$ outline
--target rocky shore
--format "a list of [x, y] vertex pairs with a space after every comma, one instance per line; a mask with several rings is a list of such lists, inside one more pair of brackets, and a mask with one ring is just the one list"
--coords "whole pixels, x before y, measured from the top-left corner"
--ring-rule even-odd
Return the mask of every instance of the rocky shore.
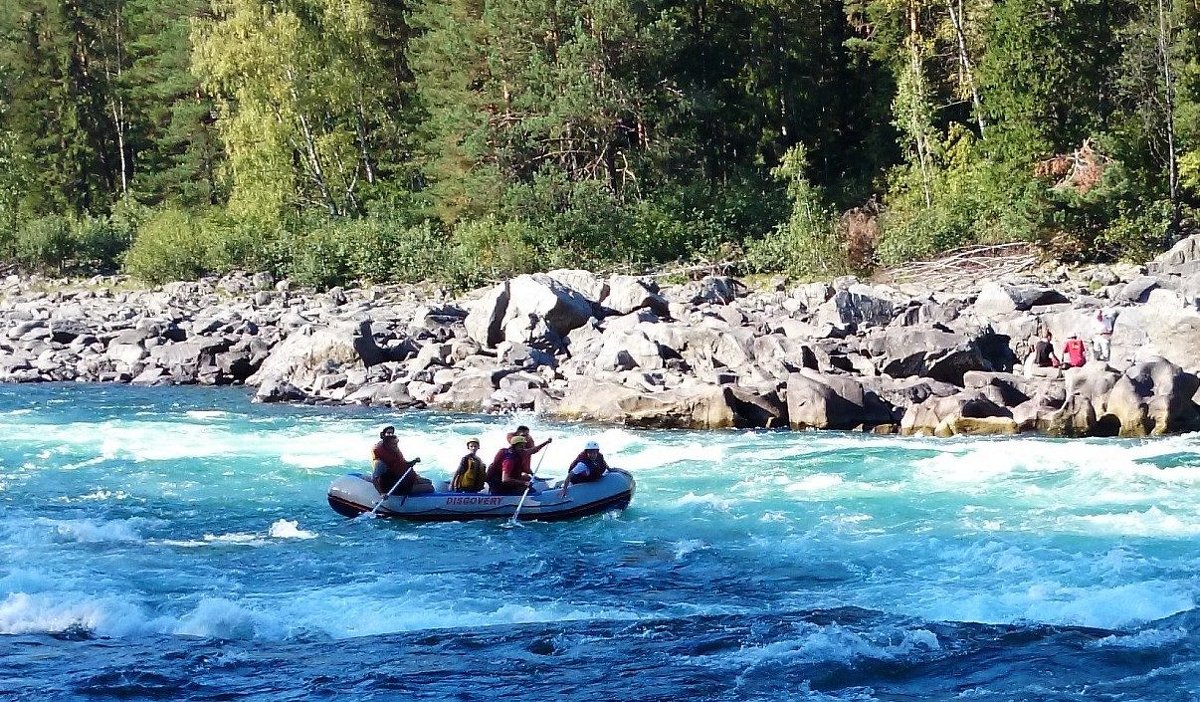
[[[981, 279], [969, 289], [942, 291], [921, 286], [868, 284], [855, 279], [753, 290], [734, 278], [716, 276], [662, 287], [651, 277], [599, 276], [577, 269], [522, 276], [457, 298], [409, 286], [380, 286], [356, 290], [300, 291], [263, 273], [177, 283], [149, 290], [125, 289], [118, 278], [70, 282], [8, 277], [0, 286], [0, 382], [72, 381], [162, 384], [250, 384], [257, 400], [357, 404], [480, 412], [532, 409], [551, 417], [651, 427], [721, 428], [788, 427], [947, 435], [1040, 432], [1061, 436], [1139, 436], [1200, 430], [1200, 243], [1190, 238], [1147, 265], [1043, 270]], [[1087, 339], [1096, 332], [1096, 311], [1115, 309], [1111, 359], [1063, 371], [1053, 368], [1023, 369], [1020, 361], [1041, 329], [1053, 332], [1057, 348], [1071, 333]]]

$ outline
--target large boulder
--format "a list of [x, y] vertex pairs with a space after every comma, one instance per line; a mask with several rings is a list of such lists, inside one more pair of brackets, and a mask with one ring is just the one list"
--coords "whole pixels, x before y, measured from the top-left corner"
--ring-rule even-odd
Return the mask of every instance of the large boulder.
[[312, 388], [318, 377], [328, 374], [331, 370], [351, 366], [367, 366], [367, 358], [361, 354], [365, 348], [372, 360], [379, 358], [370, 349], [379, 350], [374, 344], [368, 322], [355, 323], [339, 323], [321, 326], [310, 326], [291, 334], [273, 349], [256, 373], [247, 379], [248, 384], [260, 386], [255, 399], [266, 401], [268, 392], [263, 388], [269, 386], [275, 394], [289, 395], [290, 389], [280, 393], [279, 388], [289, 385], [296, 389]]
[[893, 408], [893, 419], [897, 420], [907, 408], [920, 404], [931, 397], [947, 397], [960, 392], [960, 388], [952, 384], [928, 378], [915, 377], [893, 378], [886, 376], [879, 376], [859, 379], [865, 390], [873, 392], [881, 398], [885, 403]]
[[974, 312], [981, 317], [988, 318], [1005, 315], [1019, 311], [1026, 311], [1036, 306], [1041, 306], [1065, 303], [1069, 300], [1060, 292], [1051, 288], [1035, 286], [1021, 286], [1005, 285], [993, 282], [987, 282], [982, 287], [972, 307]]
[[[561, 338], [571, 331], [587, 322], [593, 314], [592, 302], [579, 291], [546, 274], [519, 275], [509, 282], [509, 299], [505, 320], [532, 318], [544, 320], [547, 327]], [[509, 339], [511, 341], [526, 341], [526, 339]]]
[[609, 282], [586, 270], [578, 269], [556, 269], [546, 273], [547, 276], [560, 282], [578, 291], [591, 301], [602, 301], [609, 292]]
[[467, 371], [458, 376], [443, 393], [436, 396], [431, 404], [439, 408], [451, 411], [478, 412], [488, 409], [492, 395], [497, 388], [496, 373], [484, 370]]
[[867, 340], [866, 348], [876, 360], [876, 366], [884, 373], [893, 377], [921, 376], [962, 386], [964, 373], [975, 370], [992, 371], [997, 369], [996, 365], [985, 356], [977, 337], [933, 327], [919, 326], [892, 328], [879, 331]]
[[1150, 276], [1139, 276], [1125, 285], [1118, 294], [1118, 299], [1130, 302], [1139, 303], [1143, 303], [1147, 301], [1152, 292], [1162, 287], [1160, 279]]
[[1146, 304], [1118, 308], [1111, 339], [1113, 361], [1134, 360], [1156, 356], [1164, 358], [1190, 372], [1200, 372], [1200, 315], [1195, 306], [1171, 290], [1158, 289], [1149, 294]]
[[963, 418], [984, 418], [995, 417], [1012, 418], [1012, 412], [997, 404], [977, 391], [964, 391], [948, 397], [931, 396], [923, 402], [910, 408], [905, 413], [900, 424], [900, 432], [905, 435], [925, 435], [948, 436], [964, 431], [967, 424], [959, 421]]
[[547, 413], [557, 418], [606, 422], [641, 427], [705, 429], [766, 427], [786, 423], [786, 418], [781, 403], [767, 396], [758, 396], [733, 386], [692, 382], [671, 390], [654, 392], [616, 382], [586, 378], [574, 379], [562, 399], [547, 406]]
[[978, 391], [998, 404], [1007, 407], [1014, 407], [1030, 400], [1030, 395], [1027, 391], [1029, 381], [1012, 373], [977, 371], [968, 371], [963, 378], [963, 388]]
[[468, 311], [464, 324], [467, 335], [483, 347], [493, 347], [504, 340], [504, 322], [507, 314], [510, 297], [509, 283], [506, 281], [488, 290], [477, 300], [461, 303]]
[[1075, 437], [1090, 436], [1104, 433], [1098, 427], [1098, 415], [1094, 406], [1085, 396], [1077, 395], [1068, 395], [1061, 408], [1047, 412], [1040, 418], [1036, 428], [1049, 435], [1063, 437]]
[[1176, 243], [1171, 249], [1161, 254], [1145, 265], [1148, 273], [1155, 276], [1176, 275], [1187, 277], [1200, 272], [1200, 236], [1194, 235], [1185, 238]]
[[596, 368], [610, 371], [614, 370], [619, 371], [638, 369], [647, 370], [656, 370], [664, 368], [665, 363], [663, 350], [658, 343], [648, 337], [639, 326], [628, 331], [606, 334], [603, 343], [594, 362]]
[[1019, 427], [1012, 417], [973, 417], [953, 416], [943, 421], [937, 428], [934, 433], [939, 436], [955, 436], [959, 435], [976, 436], [995, 436], [1014, 435], [1019, 433]]
[[861, 383], [850, 377], [824, 374], [806, 370], [788, 376], [786, 390], [788, 416], [791, 427], [797, 429], [852, 429], [861, 425], [869, 426], [890, 423], [892, 419], [891, 408], [874, 393], [865, 389]]
[[658, 287], [652, 280], [638, 277], [616, 275], [609, 279], [607, 295], [600, 301], [603, 307], [619, 315], [625, 315], [640, 309], [648, 309], [663, 318], [669, 314], [667, 300], [658, 293]]
[[1111, 369], [1105, 362], [1095, 361], [1086, 364], [1082, 367], [1069, 369], [1065, 373], [1065, 390], [1068, 398], [1073, 397], [1079, 397], [1090, 405], [1095, 416], [1102, 416], [1106, 411], [1108, 396], [1122, 375]]
[[1183, 370], [1166, 359], [1157, 358], [1134, 364], [1118, 379], [1108, 397], [1106, 410], [1120, 422], [1120, 436], [1134, 437], [1200, 430], [1200, 416], [1192, 399], [1200, 385], [1200, 378]]
[[879, 294], [870, 288], [860, 285], [854, 285], [847, 289], [837, 291], [832, 297], [817, 308], [816, 317], [818, 324], [827, 323], [838, 327], [856, 329], [885, 326], [892, 322], [896, 315], [897, 306], [895, 301]]

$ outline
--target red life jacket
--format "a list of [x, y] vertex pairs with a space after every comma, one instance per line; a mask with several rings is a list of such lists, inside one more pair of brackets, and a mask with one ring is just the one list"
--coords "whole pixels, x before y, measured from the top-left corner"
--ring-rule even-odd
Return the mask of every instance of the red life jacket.
[[485, 482], [493, 489], [502, 482], [502, 466], [503, 462], [510, 450], [506, 448], [499, 450], [487, 468], [485, 478]]
[[572, 476], [572, 482], [590, 482], [598, 480], [608, 469], [606, 461], [602, 454], [597, 454], [594, 459], [584, 451], [579, 454], [571, 463], [569, 470], [574, 468], [575, 465], [582, 463], [587, 467], [588, 473], [583, 476]]

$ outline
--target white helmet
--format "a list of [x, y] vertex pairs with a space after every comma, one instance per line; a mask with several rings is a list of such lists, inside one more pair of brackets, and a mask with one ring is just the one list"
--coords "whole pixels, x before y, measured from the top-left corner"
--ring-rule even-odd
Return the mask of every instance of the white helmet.
[[595, 441], [588, 441], [585, 445], [584, 450], [599, 450], [599, 444]]

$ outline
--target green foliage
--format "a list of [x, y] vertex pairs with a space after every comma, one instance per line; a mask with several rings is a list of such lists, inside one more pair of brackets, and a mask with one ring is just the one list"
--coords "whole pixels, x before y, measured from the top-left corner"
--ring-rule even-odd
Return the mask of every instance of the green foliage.
[[450, 264], [447, 271], [455, 277], [447, 282], [462, 283], [461, 287], [467, 287], [523, 273], [528, 273], [547, 268], [539, 259], [539, 251], [533, 244], [531, 231], [521, 222], [516, 220], [501, 222], [491, 215], [480, 219], [461, 222], [454, 228]]
[[28, 271], [48, 271], [63, 273], [79, 270], [113, 270], [118, 266], [120, 258], [132, 240], [132, 230], [127, 220], [117, 217], [73, 217], [61, 215], [47, 215], [22, 221], [8, 237], [0, 237], [0, 252]]
[[878, 258], [885, 264], [894, 264], [935, 255], [948, 250], [975, 244], [990, 244], [1031, 239], [1038, 230], [1045, 207], [1044, 186], [1018, 167], [994, 163], [977, 153], [977, 144], [966, 132], [958, 131], [951, 143], [937, 146], [938, 160], [933, 164], [927, 186], [914, 166], [898, 167], [891, 173], [885, 211], [881, 219], [881, 239], [877, 247]]
[[159, 283], [175, 280], [193, 280], [210, 271], [207, 259], [208, 246], [197, 217], [190, 213], [173, 207], [168, 207], [157, 212], [150, 217], [138, 228], [132, 246], [125, 254], [124, 265], [125, 271], [135, 277], [148, 282]]
[[232, 188], [229, 204], [233, 211], [262, 220], [281, 218], [292, 208], [321, 211], [334, 216], [361, 213], [360, 185], [374, 183], [387, 168], [389, 153], [400, 154], [394, 109], [407, 91], [395, 78], [397, 71], [408, 72], [402, 57], [388, 44], [395, 30], [379, 23], [397, 19], [386, 3], [371, 0], [290, 0], [282, 3], [263, 0], [213, 0], [214, 16], [195, 23], [193, 68], [202, 78], [202, 86], [222, 97], [219, 127], [227, 156]]
[[[931, 255], [966, 244], [1036, 239], [1056, 255], [1084, 259], [1148, 255], [1164, 243], [1162, 203], [1170, 202], [1171, 218], [1200, 205], [1200, 17], [1194, 3], [1117, 0], [740, 0], [692, 5], [662, 0], [525, 0], [521, 2], [346, 0], [0, 0], [0, 257], [28, 268], [68, 271], [125, 267], [152, 281], [246, 268], [272, 271], [320, 287], [363, 281], [437, 279], [459, 288], [512, 274], [558, 267], [622, 268], [721, 257], [745, 248], [751, 268], [813, 276]], [[1086, 143], [1097, 145], [1112, 166], [1097, 187], [1060, 188], [1061, 173], [1046, 171]]]
[[289, 237], [290, 260], [283, 271], [299, 283], [321, 289], [354, 283], [401, 281], [414, 282], [432, 279], [453, 282], [457, 265], [445, 236], [436, 225], [428, 221], [407, 227], [388, 219], [370, 217], [356, 219], [338, 218], [309, 223], [305, 230]]
[[803, 145], [797, 145], [788, 151], [773, 173], [777, 179], [786, 184], [787, 192], [792, 204], [791, 214], [787, 221], [761, 239], [751, 243], [747, 251], [747, 263], [754, 269], [761, 272], [782, 271], [801, 277], [829, 277], [843, 274], [848, 271], [845, 252], [839, 239], [835, 220], [820, 189], [814, 186], [806, 175], [808, 167], [807, 153]]
[[72, 228], [72, 254], [78, 262], [103, 270], [113, 270], [119, 265], [121, 255], [130, 247], [135, 229], [123, 227], [119, 219], [112, 217], [102, 217], [84, 216], [75, 222]]
[[70, 219], [61, 215], [49, 215], [26, 222], [18, 231], [15, 242], [15, 258], [25, 268], [34, 270], [43, 269], [53, 269], [60, 272], [68, 260], [72, 257], [73, 242]]
[[1047, 216], [1048, 225], [1045, 229], [1046, 247], [1059, 258], [1066, 260], [1087, 260], [1143, 262], [1168, 245], [1171, 204], [1166, 198], [1149, 199], [1125, 166], [1118, 161], [1107, 164], [1098, 183], [1082, 191], [1074, 188], [1055, 188], [1050, 191], [1050, 209]]
[[985, 110], [988, 120], [996, 126], [985, 135], [989, 153], [1001, 161], [1026, 163], [1077, 147], [1084, 139], [1107, 128], [1117, 104], [1110, 98], [1116, 91], [1113, 81], [1123, 47], [1116, 34], [1132, 17], [1138, 4], [1128, 0], [1012, 0], [996, 4], [988, 31], [988, 45], [981, 66]]

